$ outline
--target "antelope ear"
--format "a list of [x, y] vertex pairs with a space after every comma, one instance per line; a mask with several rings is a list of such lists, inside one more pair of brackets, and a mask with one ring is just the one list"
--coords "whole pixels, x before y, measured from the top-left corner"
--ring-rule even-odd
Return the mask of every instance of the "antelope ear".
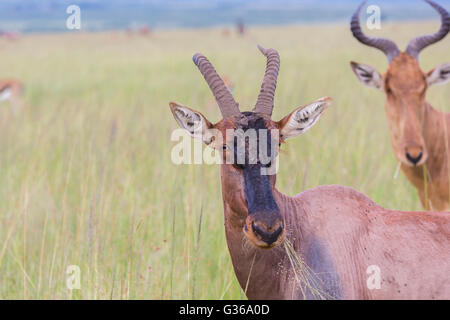
[[212, 141], [211, 136], [208, 132], [208, 130], [213, 128], [213, 125], [199, 112], [189, 108], [181, 105], [175, 102], [170, 102], [170, 108], [172, 112], [175, 119], [181, 128], [186, 130], [192, 137], [203, 141], [205, 144], [209, 145]]
[[427, 82], [429, 86], [436, 84], [443, 84], [449, 81], [450, 81], [450, 63], [445, 63], [427, 73]]
[[370, 66], [362, 64], [357, 63], [352, 61], [350, 64], [353, 71], [360, 82], [367, 86], [376, 88], [380, 90], [382, 90], [383, 86], [383, 82], [382, 77], [375, 69]]
[[278, 122], [278, 126], [280, 131], [280, 138], [283, 140], [303, 134], [305, 132], [313, 126], [318, 120], [322, 114], [332, 102], [332, 98], [326, 97], [318, 100], [308, 105], [304, 106], [298, 108]]

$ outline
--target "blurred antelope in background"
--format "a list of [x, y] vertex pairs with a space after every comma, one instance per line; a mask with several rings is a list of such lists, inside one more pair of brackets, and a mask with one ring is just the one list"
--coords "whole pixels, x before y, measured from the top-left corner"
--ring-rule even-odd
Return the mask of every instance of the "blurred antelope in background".
[[437, 33], [416, 38], [409, 43], [405, 52], [401, 52], [393, 41], [381, 38], [372, 38], [365, 35], [360, 27], [359, 18], [360, 12], [365, 2], [357, 9], [351, 20], [351, 30], [355, 38], [365, 45], [378, 49], [385, 53], [390, 64], [384, 75], [379, 74], [375, 69], [367, 65], [351, 62], [351, 66], [358, 79], [365, 85], [379, 89], [386, 94], [387, 100], [385, 107], [390, 133], [391, 141], [396, 157], [400, 161], [402, 171], [417, 190], [423, 207], [427, 210], [432, 209], [440, 211], [448, 210], [450, 197], [449, 178], [450, 114], [436, 110], [425, 100], [428, 87], [435, 84], [442, 84], [450, 81], [450, 63], [446, 63], [428, 72], [422, 72], [418, 60], [420, 52], [427, 47], [443, 39], [450, 30], [450, 15], [445, 9], [432, 1], [426, 0], [441, 16], [441, 27]]
[[5, 101], [9, 101], [12, 109], [15, 114], [18, 110], [20, 101], [23, 91], [23, 85], [21, 81], [14, 79], [5, 79], [0, 81], [0, 103], [3, 103]]
[[[322, 98], [308, 105], [297, 108], [278, 122], [271, 119], [280, 61], [278, 52], [272, 49], [259, 48], [267, 58], [266, 72], [256, 104], [251, 112], [241, 112], [236, 101], [209, 61], [201, 54], [194, 55], [193, 59], [214, 94], [223, 117], [218, 123], [213, 124], [200, 112], [174, 102], [169, 103], [176, 122], [193, 137], [218, 151], [223, 161], [221, 165], [221, 180], [227, 244], [236, 276], [248, 299], [450, 299], [450, 294], [450, 215], [439, 213], [421, 213], [390, 211], [380, 207], [365, 196], [349, 188], [338, 186], [325, 186], [301, 193], [294, 197], [285, 196], [276, 189], [276, 173], [266, 170], [274, 167], [279, 145], [285, 140], [303, 134], [315, 124], [331, 102], [331, 98]], [[264, 132], [252, 147], [252, 142], [228, 137], [227, 130], [243, 132], [244, 136], [256, 130]], [[260, 153], [255, 157], [254, 150], [263, 150], [272, 156], [268, 160]], [[238, 154], [244, 154], [244, 162], [236, 160]], [[375, 274], [366, 274], [373, 269]]]
[[242, 19], [238, 19], [236, 22], [236, 30], [238, 35], [243, 36], [246, 34], [246, 27], [244, 21]]
[[19, 39], [21, 35], [20, 32], [16, 31], [11, 31], [5, 30], [7, 31], [0, 31], [0, 37], [2, 37], [10, 41], [14, 41]]

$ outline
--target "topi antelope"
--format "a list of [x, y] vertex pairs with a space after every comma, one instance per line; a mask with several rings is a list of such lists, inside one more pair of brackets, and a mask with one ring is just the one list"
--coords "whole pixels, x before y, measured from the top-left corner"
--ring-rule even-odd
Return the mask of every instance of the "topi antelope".
[[[226, 239], [235, 273], [242, 288], [249, 299], [429, 299], [450, 299], [450, 215], [429, 212], [421, 213], [390, 211], [380, 207], [365, 196], [349, 188], [338, 186], [324, 186], [290, 197], [282, 194], [275, 188], [276, 174], [267, 175], [262, 167], [275, 165], [260, 158], [252, 159], [250, 143], [238, 143], [237, 139], [227, 139], [221, 144], [212, 131], [225, 135], [227, 130], [244, 131], [267, 129], [271, 139], [257, 141], [257, 148], [270, 149], [279, 147], [279, 142], [304, 133], [314, 125], [331, 102], [331, 98], [322, 98], [311, 104], [298, 108], [278, 122], [271, 119], [280, 60], [276, 50], [259, 48], [267, 58], [267, 67], [259, 96], [252, 112], [240, 112], [237, 103], [209, 61], [202, 55], [196, 54], [193, 59], [214, 94], [223, 117], [217, 124], [212, 124], [199, 112], [174, 102], [169, 105], [176, 121], [193, 137], [218, 150], [222, 157], [221, 172], [222, 194], [224, 207]], [[226, 162], [240, 151], [244, 151], [245, 157], [243, 162]]]
[[355, 38], [365, 45], [378, 49], [385, 53], [389, 62], [389, 66], [385, 74], [381, 75], [374, 69], [367, 65], [351, 62], [351, 66], [358, 79], [365, 85], [376, 88], [385, 92], [387, 99], [385, 107], [393, 149], [396, 157], [400, 161], [402, 170], [417, 190], [423, 206], [427, 210], [431, 209], [442, 211], [449, 209], [450, 192], [449, 169], [450, 114], [438, 111], [425, 101], [426, 92], [429, 86], [436, 84], [442, 84], [450, 80], [450, 63], [444, 64], [428, 72], [422, 72], [418, 62], [419, 53], [425, 48], [443, 39], [450, 30], [450, 15], [446, 10], [432, 1], [426, 0], [441, 15], [442, 23], [440, 30], [435, 34], [423, 36], [413, 39], [409, 44], [405, 52], [400, 52], [396, 44], [388, 39], [367, 37], [362, 31], [359, 21], [360, 12], [365, 2], [355, 12], [351, 20], [351, 30]]

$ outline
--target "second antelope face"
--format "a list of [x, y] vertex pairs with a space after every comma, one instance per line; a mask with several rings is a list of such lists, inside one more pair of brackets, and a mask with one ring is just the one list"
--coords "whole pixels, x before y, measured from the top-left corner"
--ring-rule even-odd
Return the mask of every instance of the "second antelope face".
[[428, 72], [422, 72], [417, 59], [421, 50], [430, 45], [442, 39], [450, 31], [450, 17], [447, 11], [431, 1], [427, 1], [440, 13], [443, 21], [441, 29], [434, 35], [420, 37], [412, 40], [405, 52], [400, 52], [395, 43], [388, 39], [370, 38], [363, 34], [359, 24], [359, 16], [362, 5], [358, 8], [353, 17], [351, 27], [353, 34], [360, 42], [381, 50], [387, 55], [390, 64], [386, 73], [382, 76], [373, 68], [367, 65], [351, 62], [351, 66], [358, 79], [365, 85], [376, 88], [385, 92], [387, 98], [386, 111], [392, 142], [396, 156], [402, 163], [408, 166], [419, 166], [425, 163], [428, 157], [427, 147], [424, 140], [424, 121], [426, 104], [425, 98], [428, 87], [435, 84], [442, 84], [450, 80], [450, 64], [446, 63]]
[[223, 119], [214, 125], [199, 112], [174, 102], [170, 103], [171, 110], [178, 124], [192, 136], [201, 140], [212, 148], [222, 151], [222, 191], [224, 200], [225, 212], [234, 216], [232, 219], [240, 222], [244, 234], [255, 246], [266, 249], [271, 248], [281, 243], [284, 238], [285, 230], [284, 220], [274, 193], [274, 187], [276, 179], [276, 159], [280, 144], [287, 139], [304, 133], [316, 123], [322, 113], [331, 102], [331, 98], [324, 98], [306, 106], [300, 107], [279, 121], [273, 121], [271, 117], [273, 106], [273, 101], [280, 61], [278, 53], [272, 49], [266, 50], [260, 47], [261, 52], [267, 57], [267, 68], [260, 94], [257, 102], [252, 112], [240, 112], [237, 104], [229, 91], [208, 60], [203, 56], [198, 54], [194, 56], [194, 61], [201, 71], [214, 94], [223, 115]]

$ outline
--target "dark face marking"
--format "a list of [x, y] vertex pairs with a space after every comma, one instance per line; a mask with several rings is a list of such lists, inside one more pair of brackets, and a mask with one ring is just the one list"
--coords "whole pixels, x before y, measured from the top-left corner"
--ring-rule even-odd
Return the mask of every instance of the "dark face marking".
[[[245, 164], [238, 164], [238, 167], [242, 170], [243, 174], [245, 187], [244, 187], [246, 199], [247, 201], [249, 214], [257, 212], [279, 212], [278, 207], [273, 197], [272, 188], [271, 184], [267, 175], [261, 175], [261, 168], [269, 164], [264, 164], [258, 159], [257, 163], [249, 163], [248, 150], [245, 150]], [[268, 136], [264, 143], [267, 143], [267, 156], [270, 156], [272, 145], [270, 137], [270, 132], [267, 127], [264, 119], [250, 112], [244, 112], [243, 114], [247, 119], [247, 124], [239, 128], [245, 132], [248, 130], [254, 130], [259, 133], [259, 130], [266, 130]], [[239, 150], [236, 149], [240, 146], [234, 143], [235, 153], [235, 163], [238, 163], [236, 158]], [[257, 147], [258, 155], [261, 147], [261, 144], [258, 137]]]
[[272, 188], [268, 176], [261, 175], [261, 165], [253, 165], [251, 166], [246, 166], [243, 170], [244, 181], [245, 187], [244, 185], [245, 194], [248, 206], [248, 210], [249, 214], [260, 212], [279, 212], [278, 206], [275, 202], [273, 195]]
[[[245, 163], [237, 165], [242, 172], [243, 176], [245, 197], [247, 203], [249, 224], [244, 226], [247, 233], [251, 227], [251, 233], [264, 243], [269, 246], [278, 241], [283, 232], [283, 228], [282, 217], [273, 195], [272, 185], [268, 175], [262, 174], [262, 168], [266, 167], [270, 164], [261, 163], [261, 159], [257, 159], [256, 163], [249, 163], [248, 149], [245, 152]], [[249, 129], [256, 130], [259, 134], [260, 130], [266, 130], [268, 137], [261, 143], [267, 143], [267, 147], [261, 150], [266, 151], [269, 158], [272, 150], [272, 142], [270, 136], [270, 132], [267, 127], [264, 119], [252, 113], [242, 113], [248, 120], [246, 125], [240, 127], [244, 132]], [[258, 136], [257, 150], [259, 155], [261, 144]], [[236, 149], [240, 146], [236, 143], [234, 145], [236, 155], [238, 150]], [[245, 145], [246, 150], [248, 145]]]
[[[266, 125], [265, 119], [251, 112], [244, 112], [243, 115], [245, 116], [246, 120], [245, 124], [239, 123], [236, 129], [244, 131], [244, 134], [251, 133], [247, 138], [246, 136], [244, 145], [239, 144], [236, 136], [234, 140], [234, 162], [241, 170], [256, 165], [260, 165], [263, 167], [270, 167], [272, 158], [272, 146], [272, 140], [270, 131]], [[256, 150], [250, 150], [250, 148], [255, 141], [251, 142], [247, 141], [249, 137], [256, 138]], [[244, 154], [244, 159], [238, 159], [238, 153]], [[251, 157], [250, 154], [252, 151], [256, 154]], [[256, 162], [253, 156], [257, 157]], [[260, 158], [262, 154], [265, 158]]]

